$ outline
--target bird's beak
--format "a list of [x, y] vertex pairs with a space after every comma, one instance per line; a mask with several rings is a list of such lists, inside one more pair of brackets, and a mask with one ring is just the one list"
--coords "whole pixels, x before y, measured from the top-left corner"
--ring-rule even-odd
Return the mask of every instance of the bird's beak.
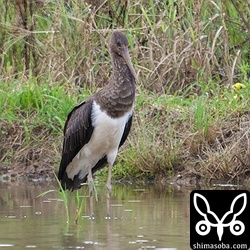
[[121, 54], [121, 55], [125, 61], [129, 69], [130, 69], [131, 73], [137, 83], [139, 81], [135, 70], [132, 64], [130, 57], [129, 52], [127, 47], [125, 47]]

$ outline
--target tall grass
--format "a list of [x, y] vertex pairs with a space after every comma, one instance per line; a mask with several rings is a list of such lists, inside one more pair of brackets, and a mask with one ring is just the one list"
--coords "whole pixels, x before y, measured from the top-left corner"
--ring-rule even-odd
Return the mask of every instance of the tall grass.
[[[246, 21], [248, 17], [247, 11], [240, 11], [245, 1], [207, 1], [201, 0], [194, 2], [189, 0], [161, 2], [149, 1], [126, 2], [110, 1], [91, 3], [74, 0], [66, 2], [61, 0], [42, 2], [44, 1], [15, 1], [11, 2], [2, 0], [1, 9], [2, 16], [0, 25], [2, 29], [0, 40], [1, 55], [0, 62], [2, 74], [4, 78], [15, 75], [18, 79], [27, 78], [30, 74], [38, 76], [38, 81], [41, 76], [49, 77], [50, 81], [55, 81], [71, 83], [82, 86], [103, 86], [108, 79], [109, 60], [106, 45], [106, 36], [110, 33], [110, 29], [118, 28], [127, 30], [132, 56], [144, 87], [164, 94], [168, 89], [173, 93], [177, 91], [181, 92], [194, 82], [207, 82], [210, 78], [220, 83], [227, 83], [232, 84], [233, 76], [237, 67], [232, 70], [234, 59], [240, 60], [239, 56], [244, 59], [248, 59], [249, 43], [248, 38], [249, 25]], [[196, 85], [195, 91], [199, 90], [200, 86]]]

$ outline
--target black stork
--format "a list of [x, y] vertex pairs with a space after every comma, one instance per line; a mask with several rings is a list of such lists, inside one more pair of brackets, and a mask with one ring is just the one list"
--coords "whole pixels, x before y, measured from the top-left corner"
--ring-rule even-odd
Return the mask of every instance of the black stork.
[[109, 217], [109, 204], [111, 188], [111, 171], [118, 152], [119, 147], [123, 145], [129, 133], [132, 124], [133, 108], [135, 97], [135, 83], [137, 80], [137, 75], [131, 61], [128, 48], [128, 41], [126, 36], [121, 31], [115, 30], [110, 37], [108, 46], [113, 70], [108, 84], [96, 93], [77, 105], [73, 109], [68, 115], [64, 130], [64, 137], [62, 154], [58, 177], [62, 185], [63, 189], [75, 190], [80, 188], [82, 184], [88, 181], [89, 185], [90, 197], [92, 196], [93, 184], [92, 174], [104, 167], [108, 164], [108, 176], [106, 185], [107, 191], [107, 212]]

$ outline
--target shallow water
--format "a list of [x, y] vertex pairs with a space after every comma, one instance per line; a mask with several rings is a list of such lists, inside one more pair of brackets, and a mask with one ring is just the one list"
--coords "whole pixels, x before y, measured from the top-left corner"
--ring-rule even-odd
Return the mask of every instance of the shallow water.
[[58, 192], [53, 192], [41, 197], [37, 198], [38, 195], [50, 189], [57, 189], [56, 186], [50, 183], [46, 184], [22, 183], [14, 184], [0, 182], [0, 249], [24, 249], [28, 248], [45, 249], [148, 249], [183, 250], [189, 249], [189, 194], [191, 190], [181, 189], [173, 186], [159, 187], [152, 185], [147, 186], [139, 185], [113, 185], [112, 190], [110, 219], [106, 219], [105, 183], [101, 183], [96, 186], [98, 201], [94, 198], [94, 219], [89, 219], [89, 201], [86, 196], [87, 190], [85, 186], [79, 193], [82, 204], [82, 212], [79, 217], [78, 224], [75, 224], [76, 212], [77, 205], [75, 193], [69, 193], [69, 210], [70, 218], [68, 224], [64, 204]]

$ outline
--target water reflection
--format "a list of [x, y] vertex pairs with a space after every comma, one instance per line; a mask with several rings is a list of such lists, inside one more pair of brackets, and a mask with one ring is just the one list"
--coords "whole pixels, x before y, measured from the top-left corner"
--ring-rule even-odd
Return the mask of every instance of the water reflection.
[[44, 191], [57, 188], [50, 183], [46, 185], [21, 183], [16, 184], [0, 183], [0, 248], [3, 247], [10, 249], [32, 248], [43, 249], [169, 249], [189, 249], [189, 191], [185, 189], [181, 189], [171, 186], [164, 187], [133, 185], [112, 185], [111, 210], [111, 220], [105, 219], [106, 213], [105, 196], [106, 192], [104, 183], [97, 185], [98, 201], [94, 201], [94, 211], [95, 217], [93, 221], [88, 218], [89, 212], [88, 199], [86, 196], [87, 190], [82, 190], [79, 198], [83, 201], [82, 210], [78, 225], [74, 223], [77, 205], [75, 193], [69, 193], [70, 224], [65, 223], [67, 222], [64, 204], [56, 192], [48, 194], [42, 198], [35, 198]]

